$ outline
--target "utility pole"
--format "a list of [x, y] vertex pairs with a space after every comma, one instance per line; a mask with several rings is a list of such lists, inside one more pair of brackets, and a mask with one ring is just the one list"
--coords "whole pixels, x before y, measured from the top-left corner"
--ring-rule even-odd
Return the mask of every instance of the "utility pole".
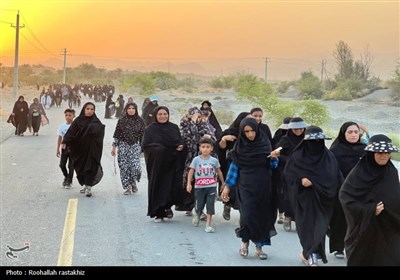
[[323, 76], [325, 71], [325, 60], [322, 60], [321, 71], [320, 81], [322, 84], [323, 80]]
[[66, 55], [67, 51], [65, 47], [64, 49], [64, 61], [63, 76], [63, 84], [66, 84]]
[[265, 78], [264, 79], [266, 83], [267, 81], [267, 76], [268, 62], [268, 57], [266, 57], [265, 60]]
[[15, 51], [14, 73], [13, 91], [13, 95], [14, 99], [17, 95], [18, 93], [18, 65], [19, 45], [19, 29], [24, 27], [26, 25], [20, 26], [19, 23], [19, 9], [16, 18], [16, 26], [11, 25], [11, 27], [15, 27], [16, 29]]

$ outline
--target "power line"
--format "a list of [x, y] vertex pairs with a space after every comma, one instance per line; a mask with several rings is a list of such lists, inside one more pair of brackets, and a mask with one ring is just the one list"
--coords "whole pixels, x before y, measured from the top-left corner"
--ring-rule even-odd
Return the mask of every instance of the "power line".
[[0, 20], [0, 23], [4, 23], [12, 25], [14, 23]]
[[41, 42], [36, 36], [33, 32], [24, 16], [22, 15], [23, 20], [25, 21], [25, 26], [26, 24], [27, 29], [33, 37], [40, 45], [42, 48], [52, 55], [56, 57], [57, 57], [57, 55], [53, 53], [44, 46]]
[[[22, 37], [30, 44], [38, 50], [42, 51], [41, 50], [40, 48], [39, 48], [34, 44], [25, 36], [24, 37], [23, 33], [20, 33], [21, 37]], [[41, 52], [44, 53], [48, 53], [46, 52]], [[19, 53], [21, 53], [20, 51]]]
[[18, 10], [7, 9], [1, 8], [0, 9], [1, 11], [12, 12], [17, 12]]

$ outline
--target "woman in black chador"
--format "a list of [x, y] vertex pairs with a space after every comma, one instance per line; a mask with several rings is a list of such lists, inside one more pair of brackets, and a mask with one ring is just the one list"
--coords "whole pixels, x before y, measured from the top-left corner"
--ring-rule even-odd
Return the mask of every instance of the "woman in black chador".
[[[222, 193], [222, 199], [227, 202], [231, 187], [236, 193], [239, 206], [240, 218], [240, 227], [235, 230], [237, 237], [241, 238], [242, 243], [239, 252], [242, 257], [247, 257], [248, 253], [249, 242], [251, 241], [255, 244], [256, 248], [255, 252], [259, 259], [266, 260], [268, 255], [262, 251], [262, 246], [271, 244], [270, 238], [276, 234], [274, 226], [275, 220], [275, 216], [272, 204], [272, 186], [271, 181], [270, 168], [276, 168], [278, 163], [276, 156], [280, 153], [271, 150], [271, 145], [266, 135], [261, 131], [257, 121], [253, 118], [244, 118], [240, 124], [239, 137], [232, 151], [231, 156], [232, 160], [225, 183], [226, 185]], [[271, 155], [271, 159], [267, 156]]]
[[173, 218], [173, 213], [170, 207], [179, 202], [179, 195], [182, 194], [182, 182], [183, 166], [184, 160], [181, 155], [183, 148], [183, 141], [180, 133], [179, 128], [176, 124], [169, 122], [169, 111], [167, 107], [163, 106], [159, 106], [154, 110], [155, 120], [145, 131], [142, 143], [145, 159], [148, 178], [148, 214], [151, 218], [155, 217], [155, 222], [163, 222], [164, 217]]
[[323, 262], [327, 263], [325, 251], [325, 237], [327, 233], [330, 219], [333, 209], [335, 198], [342, 181], [340, 170], [335, 157], [325, 146], [325, 139], [330, 139], [323, 132], [321, 128], [315, 126], [311, 126], [305, 130], [305, 136], [303, 140], [295, 149], [285, 167], [283, 174], [288, 185], [294, 192], [294, 208], [295, 212], [297, 232], [303, 249], [301, 256], [304, 263], [311, 266], [318, 266], [318, 257], [321, 257]]
[[[360, 129], [358, 124], [354, 122], [346, 122], [341, 127], [338, 136], [332, 144], [330, 149], [336, 158], [340, 169], [345, 179], [351, 170], [365, 153], [364, 149], [366, 145], [360, 142]], [[345, 217], [340, 203], [338, 197], [335, 200], [334, 210], [330, 222], [329, 239], [330, 253], [334, 253], [335, 257], [340, 259], [344, 258], [344, 240], [347, 227]]]
[[204, 110], [206, 109], [211, 112], [210, 116], [209, 117], [209, 122], [215, 129], [215, 136], [218, 140], [222, 134], [222, 129], [211, 107], [212, 105], [210, 101], [206, 100], [201, 103], [201, 107], [200, 110]]
[[25, 131], [26, 131], [28, 123], [28, 116], [29, 110], [27, 102], [25, 101], [23, 96], [19, 96], [18, 100], [15, 103], [13, 109], [12, 115], [14, 116], [16, 129], [15, 131], [15, 135], [23, 136]]
[[348, 175], [341, 188], [339, 196], [347, 222], [347, 232], [345, 240], [345, 248], [349, 266], [400, 266], [400, 187], [398, 171], [390, 160], [391, 152], [399, 152], [400, 150], [391, 143], [391, 139], [384, 135], [379, 134], [371, 137], [366, 148], [366, 153]]
[[[274, 147], [282, 147], [280, 154], [280, 159], [279, 163], [278, 170], [281, 170], [281, 174], [285, 166], [286, 162], [290, 160], [290, 157], [294, 150], [298, 145], [304, 138], [304, 133], [307, 125], [302, 118], [298, 117], [294, 117], [289, 121], [287, 134], [281, 137], [279, 141]], [[295, 218], [295, 213], [293, 207], [293, 191], [289, 189], [287, 185], [283, 175], [281, 175], [282, 193], [283, 197], [284, 219], [283, 223], [283, 227], [285, 231], [291, 231], [291, 225]]]
[[[230, 154], [239, 136], [239, 130], [240, 122], [246, 117], [250, 116], [250, 112], [241, 112], [229, 127], [229, 128], [223, 131], [220, 138], [218, 138], [217, 143], [218, 158], [221, 166], [221, 170], [225, 179], [231, 162]], [[238, 206], [236, 202], [236, 197], [235, 192], [231, 192], [229, 196], [229, 201], [225, 202], [224, 203], [223, 218], [226, 220], [230, 220], [230, 216], [231, 208], [238, 209]], [[219, 188], [219, 192], [223, 191]]]
[[95, 185], [99, 183], [103, 176], [103, 172], [101, 164], [101, 160], [103, 148], [103, 143], [105, 127], [97, 117], [95, 113], [95, 105], [88, 101], [83, 107], [80, 114], [72, 123], [63, 139], [62, 143], [70, 147], [70, 156], [74, 163], [74, 169], [76, 173], [79, 184], [83, 186], [80, 192], [85, 193], [87, 197], [92, 196], [91, 188]]

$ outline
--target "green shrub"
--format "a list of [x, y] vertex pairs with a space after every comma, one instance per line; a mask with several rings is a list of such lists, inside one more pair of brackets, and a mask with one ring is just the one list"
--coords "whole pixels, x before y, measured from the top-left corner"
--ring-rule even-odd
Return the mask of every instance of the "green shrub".
[[312, 72], [313, 71], [309, 71], [301, 73], [301, 77], [297, 82], [295, 87], [299, 90], [300, 94], [303, 98], [304, 99], [308, 99], [313, 98], [320, 99], [322, 96], [323, 92], [321, 83], [318, 77], [315, 76]]
[[340, 100], [351, 101], [353, 98], [351, 94], [347, 91], [345, 89], [337, 88], [337, 89], [331, 92], [328, 92], [323, 95], [323, 99], [328, 100]]
[[[400, 148], [400, 136], [397, 134], [393, 133], [389, 133], [388, 136], [392, 141], [392, 143], [396, 146]], [[400, 153], [391, 153], [391, 158], [394, 160], [400, 161]]]
[[138, 73], [140, 74], [136, 74], [133, 79], [134, 86], [139, 90], [139, 94], [141, 95], [145, 95], [147, 96], [153, 94], [155, 91], [155, 84], [154, 80], [151, 75], [152, 74], [144, 73]]
[[392, 91], [391, 96], [394, 101], [400, 101], [400, 64], [399, 64], [396, 69], [392, 79], [388, 81], [387, 82], [386, 84], [391, 90]]

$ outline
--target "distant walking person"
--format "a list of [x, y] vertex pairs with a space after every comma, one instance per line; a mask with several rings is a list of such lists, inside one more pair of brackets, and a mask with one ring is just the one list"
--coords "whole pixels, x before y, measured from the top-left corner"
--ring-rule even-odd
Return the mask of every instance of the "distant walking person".
[[19, 96], [18, 100], [15, 102], [12, 115], [14, 116], [16, 129], [15, 131], [15, 135], [24, 136], [24, 132], [26, 131], [28, 123], [28, 115], [29, 111], [27, 102], [25, 101], [23, 96]]
[[158, 100], [157, 96], [153, 96], [149, 99], [150, 101], [142, 110], [142, 117], [145, 123], [146, 127], [147, 127], [152, 123], [153, 123], [155, 119], [154, 112], [155, 108], [159, 107], [158, 106]]
[[345, 180], [340, 190], [339, 197], [347, 222], [347, 232], [345, 240], [345, 247], [348, 266], [400, 266], [400, 187], [398, 171], [390, 160], [392, 152], [400, 152], [399, 148], [392, 144], [392, 140], [383, 134], [378, 134], [371, 137], [365, 149], [366, 153], [351, 171]]
[[105, 127], [97, 117], [95, 113], [95, 105], [88, 101], [83, 107], [80, 114], [73, 122], [65, 135], [62, 143], [70, 147], [70, 154], [74, 164], [74, 170], [76, 171], [79, 184], [84, 187], [79, 191], [88, 197], [92, 196], [91, 188], [100, 182], [103, 176], [103, 172], [101, 164]]
[[[66, 188], [70, 188], [72, 186], [72, 182], [74, 173], [74, 169], [73, 162], [70, 155], [70, 148], [66, 144], [62, 144], [63, 137], [64, 137], [74, 119], [75, 115], [75, 109], [66, 109], [64, 112], [65, 120], [66, 122], [60, 125], [59, 125], [57, 133], [58, 137], [57, 138], [57, 147], [56, 154], [60, 159], [59, 165], [62, 172], [64, 176], [63, 186]], [[67, 162], [68, 164], [68, 170], [67, 167]]]
[[121, 118], [122, 112], [124, 111], [125, 107], [124, 108], [125, 104], [125, 101], [123, 97], [123, 95], [119, 95], [119, 97], [118, 97], [116, 102], [115, 103], [116, 110], [115, 115], [116, 118]]
[[134, 103], [128, 103], [122, 113], [122, 117], [118, 120], [114, 134], [114, 141], [112, 145], [112, 150], [111, 152], [112, 156], [116, 156], [118, 148], [118, 162], [122, 186], [125, 191], [124, 194], [129, 195], [138, 191], [137, 184], [141, 178], [141, 167], [140, 160], [142, 139], [144, 134], [145, 126], [143, 119], [138, 114], [137, 105]]
[[38, 136], [41, 123], [41, 120], [42, 116], [46, 118], [46, 113], [42, 105], [42, 104], [39, 103], [39, 99], [38, 98], [34, 98], [32, 104], [30, 105], [28, 117], [28, 127], [32, 127], [33, 129], [33, 134], [34, 136]]

